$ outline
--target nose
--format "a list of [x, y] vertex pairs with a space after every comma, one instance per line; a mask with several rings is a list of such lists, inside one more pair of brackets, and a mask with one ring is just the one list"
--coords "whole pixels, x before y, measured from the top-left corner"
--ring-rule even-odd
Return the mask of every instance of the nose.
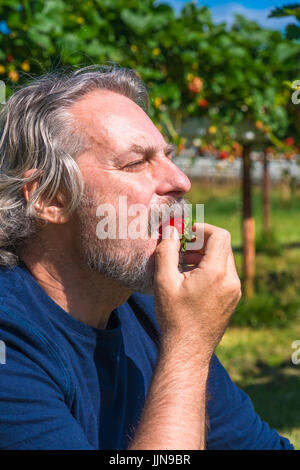
[[157, 180], [156, 193], [159, 195], [169, 195], [174, 197], [178, 197], [182, 196], [189, 191], [191, 187], [191, 183], [189, 179], [186, 174], [181, 171], [170, 159], [164, 158], [160, 163], [157, 169]]

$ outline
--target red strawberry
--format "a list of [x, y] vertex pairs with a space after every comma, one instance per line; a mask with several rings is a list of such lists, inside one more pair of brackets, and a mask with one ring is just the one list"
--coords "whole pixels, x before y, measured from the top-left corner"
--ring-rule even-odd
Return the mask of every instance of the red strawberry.
[[219, 158], [222, 159], [226, 159], [228, 157], [228, 153], [225, 151], [221, 151], [219, 155]]
[[[164, 226], [170, 225], [175, 227], [177, 230], [180, 236], [184, 235], [185, 226], [183, 218], [176, 218], [172, 217], [168, 223], [164, 224]], [[159, 227], [159, 232], [160, 238], [162, 235], [162, 227]]]
[[293, 146], [295, 142], [294, 138], [293, 137], [289, 137], [285, 139], [287, 140], [285, 141], [288, 146]]
[[200, 99], [197, 103], [199, 107], [204, 107], [204, 108], [208, 106], [209, 103], [208, 102], [206, 99]]

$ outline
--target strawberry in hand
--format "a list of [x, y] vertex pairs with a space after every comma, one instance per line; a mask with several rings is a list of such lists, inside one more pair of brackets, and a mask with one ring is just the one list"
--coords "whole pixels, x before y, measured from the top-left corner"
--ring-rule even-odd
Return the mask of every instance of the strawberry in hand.
[[182, 218], [176, 217], [172, 217], [169, 222], [164, 224], [163, 226], [159, 227], [159, 239], [163, 238], [162, 237], [163, 229], [164, 226], [170, 225], [176, 228], [178, 232], [179, 236], [181, 240], [181, 251], [185, 251], [186, 242], [191, 240], [186, 236], [186, 223], [184, 219]]
[[164, 225], [159, 227], [159, 235], [162, 236], [163, 227], [168, 225], [172, 226], [176, 228], [180, 236], [181, 237], [184, 233], [185, 226], [184, 221], [184, 219], [180, 218], [176, 218], [172, 217], [169, 222], [165, 223]]

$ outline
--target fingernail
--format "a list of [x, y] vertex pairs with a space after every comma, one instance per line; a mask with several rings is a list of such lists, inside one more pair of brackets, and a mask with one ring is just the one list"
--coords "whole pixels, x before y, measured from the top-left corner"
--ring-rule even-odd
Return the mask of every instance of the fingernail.
[[169, 226], [164, 227], [163, 232], [163, 238], [166, 239], [178, 239], [179, 237], [179, 235], [177, 229], [174, 227], [169, 225]]

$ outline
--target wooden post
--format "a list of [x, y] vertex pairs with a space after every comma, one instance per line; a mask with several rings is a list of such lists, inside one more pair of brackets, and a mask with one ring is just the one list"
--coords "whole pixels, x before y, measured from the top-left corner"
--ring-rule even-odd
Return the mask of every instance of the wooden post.
[[254, 292], [255, 262], [255, 221], [252, 212], [252, 196], [251, 173], [251, 165], [250, 156], [251, 146], [247, 143], [243, 148], [243, 159], [242, 182], [242, 199], [243, 203], [242, 208], [242, 225], [243, 247], [243, 290], [245, 297], [249, 299], [253, 296]]
[[270, 184], [269, 165], [268, 156], [266, 152], [264, 152], [263, 163], [263, 168], [262, 187], [263, 209], [263, 232], [266, 236], [269, 234], [271, 229], [270, 216], [271, 211], [270, 210]]

